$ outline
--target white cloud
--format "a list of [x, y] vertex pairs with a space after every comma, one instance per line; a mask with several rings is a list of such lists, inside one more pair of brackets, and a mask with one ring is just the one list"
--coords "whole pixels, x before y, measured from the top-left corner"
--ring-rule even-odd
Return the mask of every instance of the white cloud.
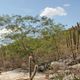
[[41, 17], [44, 16], [48, 17], [59, 16], [63, 16], [67, 15], [66, 10], [65, 12], [64, 8], [60, 7], [53, 8], [49, 7], [46, 7], [42, 12], [40, 15]]
[[62, 6], [67, 7], [72, 6], [69, 4], [65, 4]]

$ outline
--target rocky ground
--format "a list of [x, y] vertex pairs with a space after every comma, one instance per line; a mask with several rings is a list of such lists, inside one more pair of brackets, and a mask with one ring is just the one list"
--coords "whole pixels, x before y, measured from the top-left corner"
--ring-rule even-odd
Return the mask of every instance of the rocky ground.
[[[15, 70], [4, 72], [2, 72], [0, 76], [0, 80], [27, 80], [29, 78], [29, 74], [26, 72], [20, 69], [15, 69]], [[38, 72], [34, 78], [34, 80], [45, 80], [45, 74], [39, 73]]]
[[[76, 61], [69, 59], [65, 59], [67, 60], [52, 61], [54, 62], [48, 63], [50, 64], [49, 67], [45, 65], [41, 65], [39, 69], [40, 69], [36, 74], [34, 78], [34, 80], [80, 80], [80, 66], [79, 59], [74, 60]], [[0, 76], [0, 80], [29, 80], [29, 73], [25, 70], [23, 70], [19, 68], [20, 69], [10, 70], [12, 71], [1, 72]], [[45, 69], [46, 68], [48, 69]], [[39, 72], [40, 71], [42, 72]]]

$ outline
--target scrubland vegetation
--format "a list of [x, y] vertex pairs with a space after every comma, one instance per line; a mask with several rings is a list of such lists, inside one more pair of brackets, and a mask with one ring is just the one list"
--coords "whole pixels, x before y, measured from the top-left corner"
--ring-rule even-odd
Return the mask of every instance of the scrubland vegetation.
[[[38, 64], [39, 65], [43, 63], [49, 62], [62, 60], [62, 61], [69, 58], [73, 59], [73, 62], [68, 65], [75, 64], [79, 63], [80, 60], [76, 61], [80, 54], [80, 49], [79, 51], [80, 45], [80, 24], [78, 23], [70, 28], [69, 29], [65, 29], [64, 25], [57, 23], [52, 19], [45, 17], [41, 17], [43, 18], [36, 16], [37, 17], [27, 16], [18, 16], [20, 15], [11, 16], [5, 15], [7, 16], [0, 16], [0, 26], [3, 27], [8, 30], [11, 31], [9, 34], [5, 34], [1, 36], [4, 36], [6, 38], [10, 38], [11, 40], [11, 42], [9, 44], [5, 45], [1, 45], [0, 50], [0, 67], [1, 71], [16, 69], [17, 68], [28, 69], [28, 58], [29, 56], [33, 56], [33, 61], [32, 65]], [[55, 80], [57, 80], [56, 78]]]
[[17, 67], [21, 67], [27, 65], [27, 62], [29, 55], [32, 55], [34, 58], [35, 63], [39, 63], [38, 64], [44, 61], [44, 62], [49, 61], [58, 60], [62, 58], [63, 59], [71, 56], [75, 59], [77, 55], [79, 55], [79, 47], [80, 42], [79, 41], [80, 36], [80, 32], [79, 30], [80, 26], [77, 22], [77, 25], [71, 28], [66, 30], [64, 27], [64, 25], [56, 23], [55, 21], [49, 18], [45, 17], [39, 18], [40, 17], [25, 16], [21, 16], [17, 15], [13, 16], [8, 16], [8, 15], [6, 16], [0, 16], [0, 26], [6, 26], [4, 27], [8, 30], [11, 30], [11, 32], [12, 33], [3, 35], [5, 38], [9, 38], [14, 41], [13, 42], [5, 46], [3, 44], [0, 49], [0, 63], [1, 67]]

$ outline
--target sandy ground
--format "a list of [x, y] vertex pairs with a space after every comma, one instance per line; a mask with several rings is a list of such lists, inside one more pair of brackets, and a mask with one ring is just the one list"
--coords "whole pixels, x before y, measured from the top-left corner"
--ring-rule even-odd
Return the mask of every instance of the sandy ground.
[[[2, 72], [0, 76], [0, 80], [13, 80], [26, 79], [28, 78], [29, 74], [24, 72], [25, 71], [21, 71], [17, 69], [15, 70], [4, 72]], [[37, 73], [34, 79], [35, 80], [45, 80], [45, 75], [43, 74]]]

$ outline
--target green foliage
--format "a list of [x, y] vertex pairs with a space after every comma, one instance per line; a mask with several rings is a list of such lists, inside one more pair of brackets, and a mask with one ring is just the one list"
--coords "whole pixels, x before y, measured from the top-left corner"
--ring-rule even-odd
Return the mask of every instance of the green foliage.
[[[63, 25], [55, 23], [52, 19], [46, 17], [38, 18], [40, 17], [25, 16], [21, 16], [18, 15], [14, 16], [7, 16], [7, 17], [5, 16], [1, 17], [1, 22], [7, 29], [13, 31], [4, 38], [10, 38], [15, 41], [14, 42], [6, 46], [2, 46], [0, 49], [0, 53], [2, 54], [0, 54], [4, 59], [4, 57], [7, 58], [7, 56], [10, 60], [12, 58], [17, 59], [18, 59], [18, 58], [22, 60], [23, 59], [27, 60], [27, 58], [29, 55], [33, 55], [35, 58], [37, 62], [48, 60], [56, 60], [62, 57], [63, 54], [65, 49], [66, 49], [65, 44], [66, 46], [65, 41], [65, 37], [69, 34], [65, 34], [64, 27]], [[6, 22], [5, 19], [9, 21]], [[4, 22], [6, 23], [3, 24], [3, 22]]]

